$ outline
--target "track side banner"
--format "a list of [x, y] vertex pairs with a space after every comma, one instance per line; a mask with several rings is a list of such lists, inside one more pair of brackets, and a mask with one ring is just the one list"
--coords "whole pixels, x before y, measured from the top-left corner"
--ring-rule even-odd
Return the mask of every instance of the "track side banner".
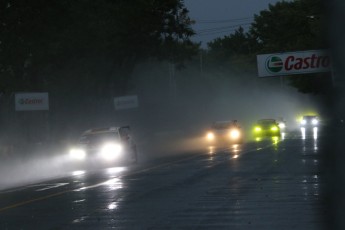
[[49, 110], [49, 98], [48, 93], [44, 92], [45, 93], [16, 93], [15, 96], [15, 110], [18, 111], [30, 111], [45, 110]]
[[268, 54], [257, 55], [258, 77], [277, 76], [288, 75], [327, 72], [331, 71], [331, 58], [327, 50], [312, 50], [308, 51], [302, 51], [282, 53]]
[[121, 110], [137, 108], [138, 106], [138, 99], [137, 95], [130, 95], [132, 96], [128, 96], [116, 97], [114, 98], [114, 102], [115, 110]]

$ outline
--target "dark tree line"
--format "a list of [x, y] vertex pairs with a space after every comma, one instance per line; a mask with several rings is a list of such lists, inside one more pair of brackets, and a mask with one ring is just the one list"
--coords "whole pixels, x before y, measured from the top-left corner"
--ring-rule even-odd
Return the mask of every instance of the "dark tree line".
[[[191, 27], [192, 23], [182, 0], [72, 0], [1, 0], [0, 5], [0, 118], [1, 134], [9, 137], [12, 129], [15, 141], [25, 129], [28, 136], [40, 133], [44, 136], [46, 131], [37, 129], [33, 130], [27, 127], [33, 127], [47, 119], [50, 124], [49, 128], [52, 134], [66, 134], [70, 128], [77, 130], [98, 120], [111, 122], [116, 120], [114, 113], [113, 97], [126, 95], [132, 92], [135, 87], [131, 81], [132, 73], [138, 64], [148, 60], [166, 61], [178, 66], [184, 65], [185, 61], [197, 53], [198, 45], [190, 40], [194, 33]], [[49, 92], [49, 116], [40, 112], [14, 112], [14, 96], [15, 92]]]
[[[68, 0], [36, 1], [23, 0], [15, 1], [7, 0], [0, 2], [0, 91], [6, 94], [18, 91], [43, 91], [58, 92], [63, 94], [90, 95], [97, 97], [106, 97], [125, 94], [130, 87], [129, 83], [131, 72], [140, 61], [152, 58], [169, 61], [181, 66], [184, 61], [197, 53], [198, 46], [189, 39], [195, 34], [191, 27], [192, 22], [182, 0], [157, 1], [153, 0], [102, 0], [98, 1], [86, 0], [66, 1]], [[207, 57], [219, 66], [234, 63], [237, 68], [254, 70], [257, 53], [266, 53], [328, 48], [325, 33], [325, 12], [322, 0], [296, 0], [291, 2], [281, 1], [256, 15], [249, 31], [245, 32], [241, 27], [232, 34], [208, 43]], [[289, 82], [303, 93], [319, 93], [326, 90], [329, 77], [319, 74], [301, 78], [291, 77]]]
[[5, 93], [20, 91], [54, 91], [70, 89], [84, 91], [90, 94], [100, 92], [104, 95], [120, 95], [126, 93], [131, 72], [137, 63], [148, 58], [157, 58], [177, 63], [181, 63], [196, 52], [197, 46], [190, 41], [190, 37], [194, 34], [188, 14], [188, 10], [184, 6], [183, 1], [179, 0], [158, 1], [152, 0], [102, 0], [98, 1], [86, 0], [53, 0], [49, 1], [39, 0], [34, 1], [26, 0], [12, 1], [8, 0], [0, 2], [0, 92]]

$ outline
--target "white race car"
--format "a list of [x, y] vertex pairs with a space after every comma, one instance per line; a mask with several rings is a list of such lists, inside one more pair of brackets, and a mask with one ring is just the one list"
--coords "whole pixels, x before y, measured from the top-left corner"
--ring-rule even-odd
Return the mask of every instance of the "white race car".
[[319, 120], [317, 116], [313, 115], [307, 115], [303, 116], [300, 122], [300, 124], [301, 128], [317, 128], [319, 125]]
[[75, 147], [71, 148], [69, 152], [69, 155], [72, 159], [80, 161], [101, 161], [110, 163], [121, 162], [137, 162], [137, 151], [136, 146], [131, 137], [129, 133], [130, 129], [129, 126], [124, 126], [122, 127], [117, 127], [101, 128], [91, 129], [84, 132], [80, 137], [78, 142]]

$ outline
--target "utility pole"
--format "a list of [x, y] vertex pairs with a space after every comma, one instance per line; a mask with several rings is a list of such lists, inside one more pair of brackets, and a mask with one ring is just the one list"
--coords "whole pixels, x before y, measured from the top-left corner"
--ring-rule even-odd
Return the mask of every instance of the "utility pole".
[[200, 52], [200, 76], [202, 79], [203, 75], [203, 58], [202, 49]]
[[175, 72], [176, 74], [175, 68], [175, 64], [170, 62], [169, 63], [169, 80], [170, 96], [172, 102], [173, 100], [173, 103], [176, 99], [177, 94], [176, 83], [176, 79]]

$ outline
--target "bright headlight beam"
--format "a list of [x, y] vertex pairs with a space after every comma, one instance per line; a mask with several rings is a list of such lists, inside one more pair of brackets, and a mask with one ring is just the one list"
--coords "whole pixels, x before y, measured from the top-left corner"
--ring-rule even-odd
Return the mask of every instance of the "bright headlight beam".
[[279, 127], [283, 129], [287, 126], [283, 123], [279, 123]]
[[234, 139], [236, 139], [240, 137], [240, 132], [237, 130], [231, 130], [230, 133], [230, 137]]
[[255, 127], [255, 129], [254, 129], [256, 132], [260, 132], [261, 131], [261, 127]]
[[71, 149], [69, 153], [72, 158], [81, 160], [85, 158], [86, 154], [84, 150], [80, 149]]
[[308, 122], [307, 121], [303, 119], [302, 121], [301, 119], [301, 124], [304, 125]]
[[271, 127], [271, 131], [278, 131], [278, 128], [274, 126], [275, 127]]
[[312, 122], [313, 125], [317, 125], [318, 124], [318, 120], [317, 119], [313, 119]]
[[116, 158], [122, 150], [122, 146], [118, 144], [105, 144], [101, 150], [101, 154], [104, 159], [108, 160], [112, 160]]
[[210, 133], [207, 133], [207, 139], [209, 140], [213, 140], [215, 137], [213, 133], [212, 132], [208, 132]]

